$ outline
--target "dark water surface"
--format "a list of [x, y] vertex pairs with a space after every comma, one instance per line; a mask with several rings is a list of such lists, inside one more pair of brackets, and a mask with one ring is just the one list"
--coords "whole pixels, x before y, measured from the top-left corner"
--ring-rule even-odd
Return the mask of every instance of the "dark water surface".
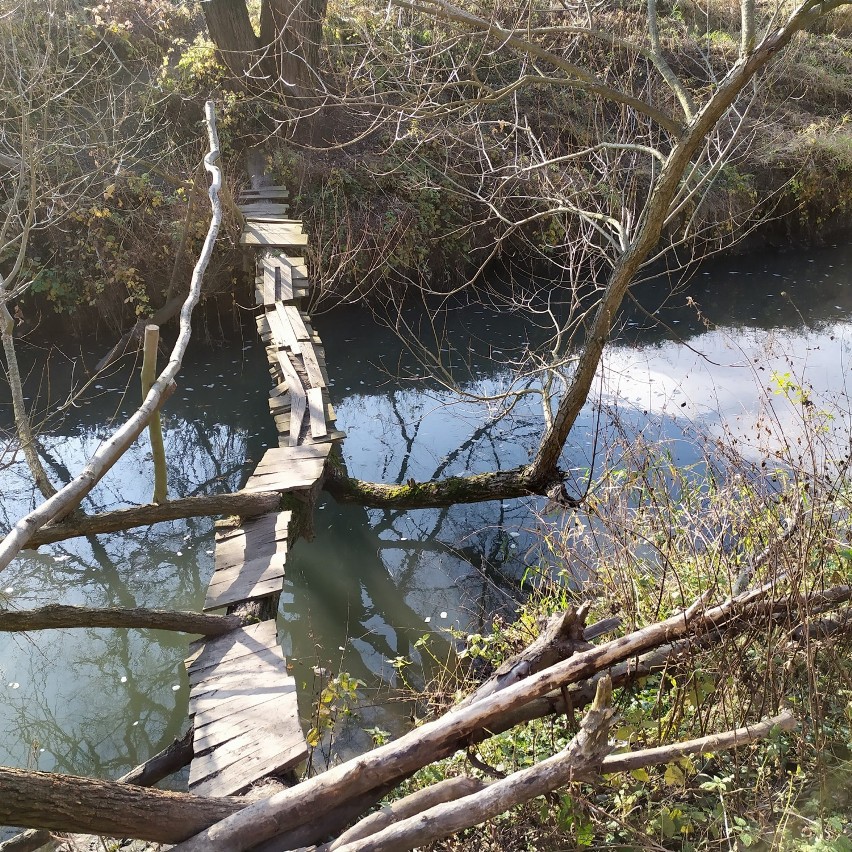
[[[587, 470], [599, 461], [601, 443], [614, 428], [613, 419], [667, 448], [685, 463], [693, 459], [695, 431], [737, 439], [744, 455], [759, 459], [773, 439], [754, 430], [766, 415], [790, 439], [801, 426], [801, 409], [775, 393], [781, 374], [807, 386], [813, 402], [835, 412], [830, 427], [840, 442], [849, 438], [848, 376], [852, 366], [852, 250], [840, 247], [814, 254], [741, 258], [701, 268], [687, 289], [663, 299], [660, 283], [638, 287], [637, 294], [669, 327], [653, 326], [639, 311], [626, 312], [595, 389], [595, 399], [576, 426], [563, 463], [577, 474], [572, 489], [582, 491]], [[399, 683], [402, 657], [425, 664], [402, 668], [415, 686], [431, 673], [416, 644], [425, 633], [435, 633], [437, 652], [446, 648], [447, 628], [479, 629], [496, 609], [512, 609], [536, 537], [538, 500], [514, 500], [428, 511], [386, 512], [339, 506], [326, 499], [317, 512], [315, 542], [299, 542], [290, 555], [280, 618], [308, 726], [312, 696], [329, 672], [345, 671], [365, 682], [362, 722], [397, 731], [410, 709], [382, 701], [383, 688]], [[71, 630], [0, 635], [0, 764], [113, 778], [165, 746], [186, 727], [187, 686], [183, 666], [188, 640], [180, 635], [149, 631]], [[394, 337], [365, 311], [348, 307], [314, 318], [325, 345], [338, 423], [348, 434], [343, 447], [350, 474], [387, 483], [514, 466], [528, 460], [542, 429], [536, 397], [525, 398], [508, 417], [491, 426], [492, 406], [469, 399], [461, 402], [432, 381], [397, 379], [418, 369]], [[212, 568], [212, 520], [193, 519], [44, 547], [19, 558], [0, 576], [0, 605], [23, 609], [50, 603], [199, 608]], [[194, 348], [164, 415], [172, 497], [237, 489], [276, 436], [266, 402], [269, 379], [262, 347], [248, 333], [221, 349]], [[42, 440], [54, 478], [78, 469], [109, 431], [109, 421], [138, 402], [138, 379], [125, 370], [98, 381], [79, 404], [45, 423]], [[535, 335], [516, 321], [475, 308], [450, 325], [449, 335], [468, 355], [466, 390], [481, 397], [497, 395], [509, 379], [505, 364]], [[152, 475], [147, 440], [139, 441], [87, 499], [87, 512], [149, 501]], [[22, 357], [36, 364], [28, 379], [28, 391], [44, 410], [64, 397], [69, 379], [81, 370], [71, 356], [22, 348]], [[36, 501], [19, 458], [0, 455], [0, 525], [12, 523]], [[368, 738], [354, 726], [340, 744], [345, 751], [365, 746]], [[7, 390], [0, 393], [0, 431], [12, 429]]]

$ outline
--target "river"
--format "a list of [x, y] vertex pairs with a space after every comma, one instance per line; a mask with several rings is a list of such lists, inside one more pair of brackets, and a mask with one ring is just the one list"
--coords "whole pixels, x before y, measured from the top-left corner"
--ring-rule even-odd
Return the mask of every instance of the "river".
[[[801, 408], [774, 392], [783, 374], [806, 387], [813, 403], [835, 411], [830, 427], [840, 441], [848, 440], [852, 326], [851, 249], [839, 246], [819, 252], [737, 258], [701, 267], [687, 287], [670, 296], [660, 280], [639, 287], [636, 293], [667, 325], [661, 328], [636, 311], [625, 311], [591, 403], [574, 430], [563, 460], [577, 475], [568, 487], [582, 493], [588, 469], [600, 464], [601, 448], [617, 423], [667, 448], [682, 464], [696, 459], [695, 434], [735, 439], [746, 457], [756, 461], [767, 452], [766, 435], [758, 442], [754, 429], [769, 410], [778, 433], [793, 439], [801, 424]], [[328, 499], [318, 506], [315, 541], [298, 543], [290, 555], [280, 615], [284, 644], [300, 688], [303, 716], [310, 716], [312, 695], [328, 674], [345, 671], [362, 681], [360, 723], [395, 731], [412, 709], [383, 699], [403, 675], [416, 687], [425, 676], [418, 666], [405, 667], [401, 660], [418, 657], [416, 643], [426, 632], [445, 643], [448, 629], [481, 629], [495, 610], [510, 610], [519, 597], [518, 582], [535, 553], [538, 500], [501, 501], [437, 511], [387, 512], [340, 506]], [[0, 636], [0, 764], [111, 778], [164, 747], [186, 727], [187, 684], [183, 666], [188, 640], [180, 635], [148, 631], [76, 630]], [[348, 433], [343, 449], [351, 475], [388, 482], [512, 466], [526, 462], [542, 428], [540, 415], [531, 399], [488, 429], [489, 407], [456, 398], [429, 379], [400, 380], [398, 374], [418, 372], [394, 336], [363, 309], [347, 307], [314, 318], [326, 348], [338, 425]], [[212, 520], [194, 519], [47, 546], [18, 558], [0, 578], [0, 605], [21, 608], [57, 603], [184, 608], [199, 608], [212, 568]], [[220, 349], [194, 345], [164, 416], [170, 493], [178, 497], [237, 489], [276, 436], [266, 403], [269, 382], [263, 350], [248, 327], [243, 337]], [[45, 421], [41, 434], [50, 473], [73, 471], [138, 400], [137, 380], [125, 368], [97, 381], [80, 400]], [[449, 335], [471, 353], [466, 390], [488, 396], [504, 386], [513, 349], [524, 345], [527, 333], [516, 321], [477, 309], [450, 324]], [[48, 352], [21, 344], [22, 359], [31, 366], [26, 387], [39, 412], [52, 412], [92, 352]], [[149, 500], [152, 474], [148, 443], [139, 441], [84, 504], [88, 512]], [[35, 502], [19, 458], [0, 455], [0, 523], [8, 525]], [[344, 752], [365, 747], [369, 738], [355, 724], [337, 743]], [[8, 395], [0, 397], [0, 430], [12, 429]]]

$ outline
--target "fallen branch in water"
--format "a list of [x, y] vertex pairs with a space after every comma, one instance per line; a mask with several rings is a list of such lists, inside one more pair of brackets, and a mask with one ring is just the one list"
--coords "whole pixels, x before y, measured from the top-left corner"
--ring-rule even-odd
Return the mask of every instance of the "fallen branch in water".
[[238, 515], [244, 518], [263, 514], [278, 509], [281, 498], [277, 492], [262, 492], [252, 493], [240, 492], [174, 499], [162, 504], [151, 504], [75, 518], [57, 524], [44, 527], [32, 535], [25, 547], [33, 548], [75, 537], [115, 532], [177, 519], [218, 515]]
[[190, 611], [176, 611], [139, 608], [96, 608], [54, 604], [31, 610], [14, 610], [0, 609], [0, 632], [29, 631], [47, 629], [82, 628], [137, 628], [175, 631], [208, 636], [219, 636], [244, 625], [246, 620], [234, 615], [225, 616], [205, 614]]

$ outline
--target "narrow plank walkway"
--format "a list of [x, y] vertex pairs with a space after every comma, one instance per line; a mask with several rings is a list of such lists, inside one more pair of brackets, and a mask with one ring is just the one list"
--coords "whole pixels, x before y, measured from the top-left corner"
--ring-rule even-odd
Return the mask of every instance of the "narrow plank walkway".
[[[344, 436], [335, 426], [335, 414], [330, 402], [324, 351], [307, 315], [300, 308], [300, 300], [308, 295], [310, 286], [304, 258], [287, 252], [303, 249], [307, 242], [300, 220], [288, 219], [287, 189], [273, 186], [244, 191], [239, 206], [247, 220], [241, 241], [256, 248], [256, 289], [259, 333], [265, 344], [274, 386], [270, 392], [270, 409], [279, 433], [279, 447], [268, 449], [243, 490], [293, 492], [308, 500], [320, 487], [332, 442]], [[298, 717], [296, 689], [280, 647], [275, 619], [268, 619], [212, 640], [195, 642], [186, 662], [190, 684], [189, 712], [194, 725], [194, 758], [190, 767], [189, 790], [210, 797], [236, 794], [268, 774], [279, 773], [306, 759], [308, 749]], [[270, 599], [275, 610], [283, 586], [290, 535], [290, 511], [266, 515], [217, 534], [213, 573], [204, 604], [205, 611]]]

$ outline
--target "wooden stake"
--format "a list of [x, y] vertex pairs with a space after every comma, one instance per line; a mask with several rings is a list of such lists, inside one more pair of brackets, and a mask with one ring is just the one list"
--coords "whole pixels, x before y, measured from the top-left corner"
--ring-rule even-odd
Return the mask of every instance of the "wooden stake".
[[[158, 409], [152, 417], [149, 424], [149, 430], [154, 466], [154, 489], [152, 502], [159, 504], [168, 501], [167, 488], [167, 470], [160, 414]], [[143, 361], [141, 379], [143, 401], [147, 395], [156, 378], [156, 367], [159, 337], [159, 327], [155, 325], [147, 325], [145, 329], [144, 338]]]

